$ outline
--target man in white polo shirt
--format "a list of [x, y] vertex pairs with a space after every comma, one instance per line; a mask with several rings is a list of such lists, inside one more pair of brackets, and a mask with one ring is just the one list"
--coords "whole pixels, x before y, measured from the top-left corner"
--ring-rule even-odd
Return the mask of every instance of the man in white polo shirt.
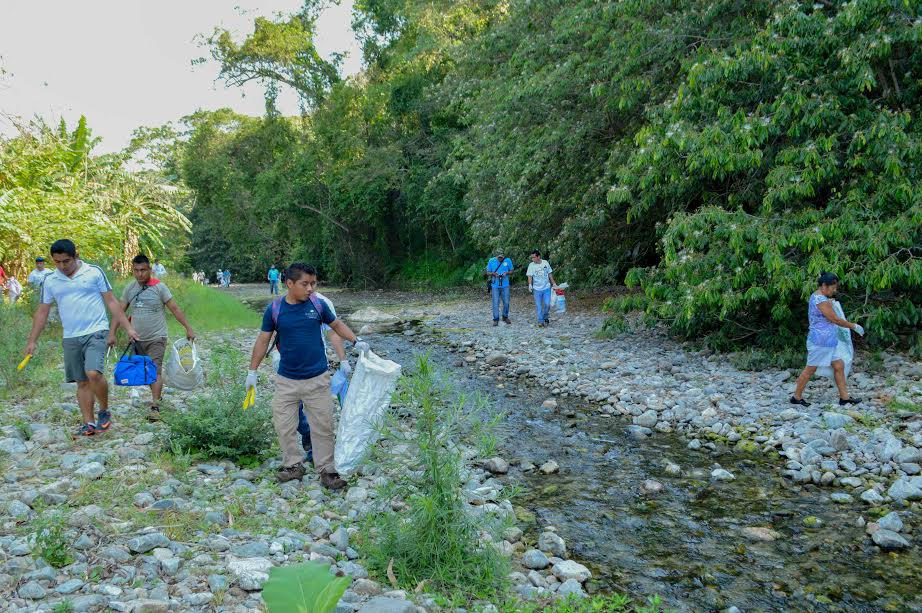
[[[132, 339], [139, 340], [137, 333], [131, 325], [113, 294], [112, 289], [102, 269], [79, 260], [75, 244], [66, 238], [52, 244], [50, 251], [57, 270], [45, 278], [41, 290], [40, 302], [33, 319], [33, 324], [25, 351], [26, 356], [34, 354], [37, 340], [46, 324], [52, 301], [57, 304], [63, 327], [63, 350], [67, 382], [78, 382], [77, 397], [83, 423], [78, 431], [77, 436], [90, 436], [107, 430], [112, 423], [108, 407], [108, 388], [104, 374], [104, 365], [107, 348], [115, 343], [114, 334], [110, 334], [106, 306]], [[94, 422], [94, 396], [99, 405], [98, 419]]]

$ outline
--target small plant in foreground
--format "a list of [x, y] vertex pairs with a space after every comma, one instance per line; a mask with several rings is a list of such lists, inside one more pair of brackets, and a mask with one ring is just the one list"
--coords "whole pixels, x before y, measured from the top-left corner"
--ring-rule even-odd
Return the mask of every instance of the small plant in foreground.
[[334, 610], [339, 600], [352, 581], [349, 576], [336, 577], [330, 574], [330, 565], [311, 562], [307, 563], [275, 567], [270, 570], [268, 579], [263, 586], [262, 597], [270, 613], [328, 613]]
[[63, 517], [58, 512], [38, 518], [33, 525], [35, 530], [33, 535], [34, 545], [33, 550], [36, 555], [44, 560], [54, 568], [60, 568], [71, 564], [74, 560], [71, 553], [70, 538], [65, 531], [65, 523]]
[[64, 600], [54, 605], [52, 609], [53, 613], [74, 613], [74, 606], [70, 600]]
[[[409, 590], [425, 585], [426, 589], [464, 594], [468, 597], [489, 597], [502, 589], [509, 563], [493, 546], [481, 540], [481, 532], [495, 527], [474, 516], [463, 494], [461, 473], [464, 461], [458, 443], [462, 433], [471, 433], [482, 438], [484, 433], [471, 428], [470, 419], [480, 419], [480, 412], [469, 413], [467, 398], [450, 399], [450, 390], [440, 383], [428, 357], [419, 357], [415, 370], [403, 378], [397, 393], [400, 403], [413, 413], [412, 428], [407, 435], [395, 427], [385, 428], [382, 442], [395, 442], [410, 448], [401, 456], [410, 463], [406, 469], [395, 473], [391, 483], [383, 487], [377, 499], [382, 502], [378, 513], [368, 513], [360, 545], [368, 560], [370, 568], [380, 577], [388, 577], [393, 584]], [[392, 501], [399, 501], [403, 511], [397, 512], [392, 509]], [[395, 461], [382, 459], [381, 466], [393, 466]], [[384, 445], [379, 445], [374, 452], [383, 453]]]
[[170, 431], [164, 442], [164, 449], [180, 456], [191, 452], [206, 457], [231, 460], [239, 462], [256, 462], [271, 446], [273, 438], [270, 413], [263, 398], [258, 400], [256, 406], [243, 410], [242, 403], [245, 394], [242, 383], [238, 381], [237, 372], [243, 360], [241, 353], [228, 347], [218, 347], [212, 350], [212, 366], [209, 370], [207, 390], [192, 399], [184, 410], [164, 412], [163, 419]]

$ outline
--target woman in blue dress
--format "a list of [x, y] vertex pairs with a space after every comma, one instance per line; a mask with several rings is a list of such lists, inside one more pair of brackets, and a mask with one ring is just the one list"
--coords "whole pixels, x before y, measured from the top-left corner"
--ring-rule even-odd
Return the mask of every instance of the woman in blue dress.
[[794, 393], [789, 403], [804, 406], [811, 405], [801, 397], [806, 385], [820, 367], [831, 367], [839, 394], [839, 405], [859, 404], [862, 400], [850, 396], [847, 390], [844, 361], [836, 353], [838, 342], [838, 327], [846, 328], [863, 337], [864, 331], [859, 324], [849, 322], [835, 313], [832, 299], [838, 291], [839, 279], [834, 273], [822, 272], [819, 277], [818, 288], [811, 296], [808, 303], [809, 330], [806, 343], [808, 352], [807, 364], [797, 381]]

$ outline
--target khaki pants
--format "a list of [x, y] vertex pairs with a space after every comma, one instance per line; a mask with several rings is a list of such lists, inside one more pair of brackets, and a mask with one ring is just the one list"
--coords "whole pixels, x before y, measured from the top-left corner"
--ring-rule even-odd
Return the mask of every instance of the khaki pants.
[[304, 409], [310, 427], [314, 462], [318, 473], [329, 473], [336, 472], [334, 461], [334, 436], [332, 418], [332, 401], [330, 391], [330, 374], [327, 372], [314, 378], [303, 380], [296, 380], [277, 375], [272, 406], [273, 422], [279, 441], [283, 456], [283, 467], [288, 467], [304, 461], [305, 454], [297, 431], [299, 406], [303, 401]]

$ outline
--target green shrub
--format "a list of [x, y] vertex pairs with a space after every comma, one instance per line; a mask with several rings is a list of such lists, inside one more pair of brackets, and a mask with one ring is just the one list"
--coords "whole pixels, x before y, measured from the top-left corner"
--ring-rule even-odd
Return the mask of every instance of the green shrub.
[[66, 534], [64, 517], [59, 513], [52, 513], [41, 516], [33, 522], [33, 553], [44, 560], [53, 567], [60, 568], [71, 564], [74, 560], [71, 551], [71, 537]]
[[922, 317], [922, 203], [920, 197], [922, 138], [918, 117], [922, 107], [922, 91], [911, 77], [922, 68], [918, 42], [918, 2], [818, 3], [781, 3], [752, 37], [729, 52], [715, 51], [699, 54], [674, 97], [651, 112], [651, 122], [637, 133], [635, 150], [619, 170], [609, 194], [609, 204], [627, 207], [630, 220], [662, 219], [659, 265], [630, 271], [626, 283], [643, 290], [642, 296], [619, 299], [622, 309], [642, 308], [652, 321], [666, 323], [682, 338], [706, 338], [715, 350], [751, 345], [774, 350], [802, 346], [806, 329], [806, 303], [821, 270], [836, 272], [841, 278], [841, 300], [847, 317], [864, 325], [870, 345], [899, 344], [918, 347]]
[[[397, 398], [412, 414], [412, 429], [405, 435], [396, 427], [384, 427], [384, 440], [405, 445], [410, 449], [401, 456], [410, 465], [397, 469], [393, 458], [382, 457], [381, 466], [390, 466], [397, 476], [382, 487], [377, 499], [381, 507], [367, 516], [360, 545], [372, 571], [385, 578], [391, 565], [398, 584], [405, 589], [413, 589], [423, 582], [430, 589], [482, 597], [497, 593], [501, 589], [508, 570], [508, 563], [494, 547], [481, 543], [480, 530], [496, 528], [474, 518], [463, 496], [461, 472], [464, 462], [458, 443], [463, 434], [474, 435], [489, 445], [491, 440], [473, 426], [473, 422], [482, 420], [478, 411], [468, 412], [471, 404], [464, 396], [450, 400], [450, 390], [439, 381], [428, 357], [420, 357], [414, 372], [402, 378]], [[408, 507], [402, 512], [392, 511], [391, 500], [403, 500]], [[375, 453], [383, 453], [382, 446]]]
[[328, 613], [334, 610], [339, 600], [352, 581], [349, 576], [336, 577], [329, 573], [330, 565], [313, 562], [308, 563], [274, 567], [270, 570], [268, 579], [263, 586], [262, 597], [270, 613]]
[[274, 437], [270, 413], [265, 397], [258, 397], [256, 405], [244, 411], [242, 404], [245, 395], [243, 381], [240, 376], [241, 366], [245, 361], [243, 354], [229, 346], [219, 346], [212, 349], [210, 366], [206, 367], [207, 381], [204, 391], [187, 402], [185, 409], [165, 412], [162, 418], [170, 430], [163, 442], [164, 450], [172, 452], [178, 450], [195, 453], [206, 457], [248, 462], [256, 461], [269, 451]]

